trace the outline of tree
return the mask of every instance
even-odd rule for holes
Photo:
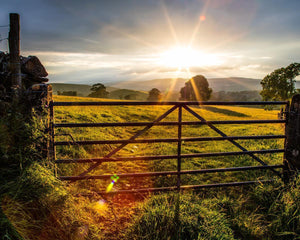
[[[87,96],[92,97],[103,98],[107,98],[109,94],[110,93],[106,91],[106,87],[102,84],[101,83],[97,83],[97,84],[92,85],[91,89],[89,89],[93,92],[91,93]]]
[[[184,87],[180,89],[180,93],[181,95],[180,100],[193,101],[206,101],[210,98],[212,91],[212,90],[209,86],[207,79],[202,75],[198,75],[193,77],[188,81],[186,82]]]
[[[265,78],[261,81],[262,89],[263,89],[260,93],[264,101],[276,100],[280,100],[284,101],[289,99],[290,98],[296,93],[295,86],[295,77],[297,77],[300,73],[300,64],[298,63],[293,63],[291,64],[285,68],[280,68],[275,70],[271,73],[264,77]]]
[[[149,91],[149,95],[147,99],[149,101],[160,101],[162,97],[162,95],[160,91],[156,88],[154,88]]]

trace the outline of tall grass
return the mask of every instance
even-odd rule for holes
[[[155,196],[145,203],[141,204],[137,211],[137,215],[134,219],[126,234],[127,239],[147,239],[151,240],[168,239],[198,239],[227,240],[233,239],[233,232],[229,226],[229,222],[223,213],[204,204],[203,203],[203,199],[200,199],[196,194],[186,193],[182,195],[176,194],[163,194]]]
[[[0,239],[28,239],[32,240],[37,239],[76,239],[80,234],[75,232],[79,229],[88,223],[96,228],[92,228],[85,234],[91,237],[98,231],[98,227],[91,221],[91,214],[84,208],[70,195],[66,185],[59,180],[54,175],[54,165],[47,160],[43,154],[46,138],[43,118],[35,117],[34,113],[28,118],[28,113],[24,114],[15,106],[11,105],[6,114],[2,114],[0,121],[0,165],[1,171],[0,180]]]
[[[179,210],[175,209],[179,197],[174,194],[163,194],[154,196],[147,201],[140,205],[135,214],[134,220],[127,230],[127,239],[266,239],[270,240],[277,239],[283,240],[300,238],[300,230],[299,179],[295,180],[297,181],[285,186],[279,180],[271,184],[263,184],[252,187],[245,187],[236,191],[214,191],[198,193],[199,194],[183,193],[180,197],[180,206]],[[177,210],[179,214],[179,226],[177,223],[176,216]]]

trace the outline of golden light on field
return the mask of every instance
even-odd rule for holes
[[[217,65],[221,63],[221,61],[217,56],[198,51],[189,47],[174,47],[161,54],[160,60],[160,64],[167,67],[173,67],[179,69],[188,69],[191,67],[203,67]]]

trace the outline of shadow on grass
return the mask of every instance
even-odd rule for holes
[[[212,112],[219,113],[230,116],[243,117],[249,117],[249,115],[242,113],[231,110],[219,108],[215,107],[207,106],[203,108],[205,109]]]

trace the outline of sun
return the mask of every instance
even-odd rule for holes
[[[162,64],[168,67],[183,68],[189,68],[197,60],[197,56],[194,51],[190,48],[182,47],[174,47],[176,48],[172,48],[162,54]]]
[[[215,55],[209,54],[193,49],[190,47],[173,47],[166,51],[161,54],[159,62],[162,65],[166,67],[170,67],[180,69],[186,69],[197,66],[200,67],[216,65],[220,64],[220,60]]]

